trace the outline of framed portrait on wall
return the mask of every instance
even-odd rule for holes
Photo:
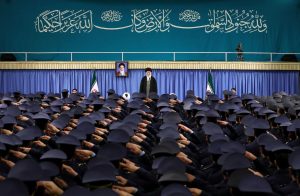
[[[129,71],[128,62],[126,61],[117,61],[119,62],[115,62],[115,72],[117,77],[128,77],[128,69]]]

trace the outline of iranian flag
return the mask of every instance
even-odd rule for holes
[[[208,74],[207,87],[206,91],[208,92],[212,92],[210,93],[214,94],[214,90],[213,79],[211,73],[211,69]]]
[[[91,82],[90,91],[92,93],[99,92],[99,89],[97,81],[96,74],[95,70],[94,70]]]

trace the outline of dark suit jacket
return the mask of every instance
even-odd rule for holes
[[[150,86],[150,91],[148,92],[153,92],[157,93],[157,84],[156,79],[152,76],[151,75]],[[144,76],[141,81],[140,86],[140,93],[145,93],[146,95],[146,92],[147,78],[148,77]]]

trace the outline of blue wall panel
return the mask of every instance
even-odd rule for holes
[[[93,72],[89,70],[3,70],[0,73],[0,93],[6,93],[18,90],[25,93],[34,93],[39,91],[52,92],[61,92],[62,89],[69,89],[76,88],[87,95],[90,89],[90,83]],[[235,86],[239,95],[246,93],[254,93],[259,96],[270,96],[274,92],[284,91],[290,94],[299,93],[299,73],[294,71],[256,71],[212,70],[212,75],[215,88],[215,93],[221,97],[224,89],[230,89]],[[159,94],[168,93],[176,93],[180,99],[183,99],[186,91],[192,89],[196,95],[204,98],[206,90],[208,70],[153,70],[153,75],[157,80]],[[115,76],[114,70],[96,70],[97,81],[102,95],[106,95],[106,91],[111,88],[115,89],[117,93],[122,95],[126,91],[131,93],[139,91],[140,80],[145,75],[144,70],[129,70],[129,77],[123,78]]]
[[[236,45],[241,42],[245,52],[300,52],[300,25],[296,22],[300,21],[300,0],[238,0],[219,0],[215,1],[203,0],[174,0],[170,1],[164,0],[146,0],[142,1],[132,0],[117,0],[111,1],[103,0],[4,0],[0,2],[0,19],[1,23],[0,40],[0,52],[21,51],[28,52],[32,51],[55,52],[101,52],[105,51],[116,52],[124,51],[131,52],[147,51],[154,52],[184,52],[199,51],[220,52],[228,51],[235,52]],[[152,60],[147,54],[144,58],[138,55],[136,60]],[[153,55],[153,60],[158,60],[157,56]],[[189,54],[183,60],[189,60]],[[52,56],[45,58],[52,61]],[[164,54],[161,59],[166,60]],[[46,60],[42,56],[40,60]]]

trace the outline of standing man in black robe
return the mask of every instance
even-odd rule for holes
[[[150,93],[153,92],[157,93],[157,84],[156,80],[152,75],[152,69],[148,67],[148,68],[145,69],[146,74],[142,79],[140,85],[140,93],[145,93],[147,98],[148,98]]]

